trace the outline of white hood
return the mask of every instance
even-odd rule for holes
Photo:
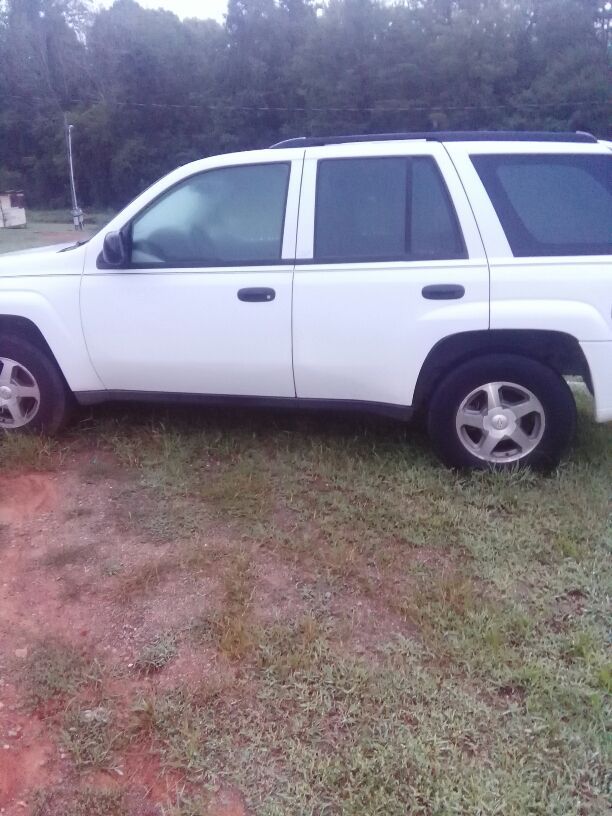
[[[16,250],[0,255],[0,259],[11,256],[22,255],[27,255],[37,253],[50,252],[48,253],[58,252],[70,246],[74,246],[74,242],[69,243],[65,243],[50,245],[22,250]]]
[[[85,255],[85,245],[75,246],[75,242],[71,242],[7,253],[0,255],[0,277],[7,277],[55,275],[66,275],[81,274]]]

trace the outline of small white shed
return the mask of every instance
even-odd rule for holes
[[[23,191],[0,191],[0,228],[9,228],[22,227],[26,226],[25,198]]]

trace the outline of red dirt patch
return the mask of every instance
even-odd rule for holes
[[[82,788],[124,790],[128,816],[159,816],[161,806],[174,802],[186,783],[182,775],[163,769],[149,743],[127,745],[117,752],[117,772],[78,772],[60,744],[61,712],[49,715],[44,705],[32,713],[27,706],[23,672],[32,651],[50,640],[98,659],[104,671],[103,690],[93,685],[83,689],[83,706],[91,707],[101,694],[111,701],[128,727],[130,708],[136,698],[175,688],[196,688],[203,684],[222,685],[232,668],[218,662],[214,649],[203,643],[192,643],[188,634],[191,621],[219,604],[217,561],[183,568],[182,557],[193,556],[187,541],[177,541],[161,546],[125,526],[115,498],[122,495],[130,475],[112,460],[77,456],[54,474],[9,472],[0,475],[0,524],[2,528],[2,566],[0,572],[0,812],[5,816],[23,816],[28,813],[37,790],[49,792],[49,816],[59,816]],[[135,671],[134,662],[141,649],[161,632],[176,632],[179,638],[177,654],[163,670],[147,677]],[[126,582],[146,567],[167,559],[172,568],[126,598],[120,594]],[[223,791],[215,799],[211,814],[218,816],[243,816],[246,812],[238,793]],[[213,529],[203,531],[204,541],[218,551],[234,546],[230,539],[220,540]]]
[[[10,814],[11,810],[3,811],[12,804],[16,807],[21,807],[18,803],[20,797],[28,791],[49,784],[51,776],[48,767],[49,758],[52,751],[50,743],[39,741],[17,747],[9,742],[4,743],[0,748],[2,752],[0,756],[0,807],[3,813]],[[4,745],[10,745],[9,750],[5,749]]]
[[[0,478],[0,524],[16,524],[40,514],[48,512],[53,509],[57,501],[57,489],[50,475],[44,474],[27,474],[23,475],[3,474]]]

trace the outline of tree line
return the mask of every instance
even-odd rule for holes
[[[0,0],[0,188],[24,188],[30,206],[67,206],[69,198],[63,123],[74,124],[74,149],[79,195],[86,207],[120,207],[159,176],[178,165],[211,154],[270,145],[279,139],[299,135],[447,129],[507,129],[587,130],[603,136],[610,132],[611,3],[606,0],[249,0],[230,0],[224,23],[197,19],[182,20],[168,11],[142,9],[134,0],[118,0],[108,9],[98,10],[85,0]]]

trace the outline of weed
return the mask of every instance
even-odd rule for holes
[[[100,705],[94,708],[83,709],[76,704],[68,708],[64,716],[61,738],[65,749],[70,755],[74,763],[79,770],[90,768],[111,769],[115,767],[116,761],[116,753],[124,738],[124,732],[115,726],[115,713],[109,705]]]
[[[61,461],[62,453],[56,441],[42,436],[0,432],[0,468],[15,468],[42,471],[58,465]]]
[[[123,570],[123,565],[119,562],[114,560],[110,560],[105,562],[102,566],[102,574],[106,576],[111,577],[121,574]]]
[[[177,564],[169,559],[161,559],[157,561],[149,561],[133,570],[128,574],[122,576],[117,588],[117,596],[121,602],[127,603],[149,592],[156,587],[165,576],[176,570]]]
[[[92,483],[99,480],[105,480],[115,474],[115,468],[105,460],[94,454],[81,469],[81,475],[83,480],[87,483]]]
[[[71,565],[84,562],[90,557],[93,547],[89,544],[74,544],[61,547],[61,548],[46,554],[40,561],[45,566],[58,569]]]
[[[75,520],[84,518],[92,515],[93,511],[94,510],[90,507],[79,504],[75,506],[66,510],[65,515],[66,520]]]
[[[35,793],[32,808],[32,816],[128,816],[128,811],[123,792],[115,789],[93,788],[84,788],[73,791],[67,791],[63,789],[52,789],[40,790]]]
[[[609,662],[597,668],[595,674],[595,684],[608,694],[612,694],[612,663]]]
[[[99,667],[96,662],[86,658],[83,653],[70,645],[53,640],[38,644],[29,652],[23,671],[23,680],[28,703],[32,708],[48,702],[55,698],[64,699],[73,695],[85,684],[99,682]]]
[[[236,660],[246,657],[256,645],[258,629],[251,606],[253,581],[250,568],[250,558],[245,551],[239,551],[227,560],[224,578],[224,599],[222,607],[217,611],[203,617],[192,625],[191,630],[195,638],[209,636],[220,651],[232,660]]]
[[[152,673],[159,671],[163,668],[175,657],[177,649],[176,644],[176,636],[172,633],[162,633],[156,637],[149,643],[144,646],[136,658],[134,664],[137,669],[145,674]]]
[[[208,801],[199,796],[193,797],[180,793],[177,796],[174,802],[166,806],[162,806],[162,816],[204,816],[208,811]]]

